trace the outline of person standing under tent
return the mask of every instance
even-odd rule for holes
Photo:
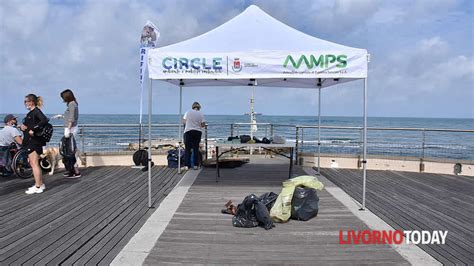
[[[29,163],[32,167],[35,184],[24,192],[28,194],[42,193],[46,189],[42,177],[42,170],[39,163],[40,156],[43,152],[43,147],[47,144],[42,138],[35,135],[38,132],[47,124],[49,120],[40,109],[43,105],[43,100],[41,96],[37,96],[34,94],[28,94],[25,98],[24,102],[25,106],[29,111],[23,121],[23,124],[19,127],[24,133],[24,140],[23,144],[27,151]]]
[[[198,169],[199,162],[199,158],[198,153],[200,152],[199,147],[201,139],[202,133],[202,128],[205,127],[205,121],[203,113],[200,111],[201,105],[197,102],[192,103],[192,109],[185,113],[183,118],[183,122],[185,125],[184,135],[185,153],[185,166],[191,168],[191,150],[193,150],[194,168],[195,170]]]

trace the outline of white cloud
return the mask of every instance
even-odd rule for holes
[[[43,27],[48,13],[48,4],[47,0],[10,0],[4,1],[0,4],[0,12],[2,32],[1,37],[4,38],[8,38],[17,41],[20,39],[23,41],[30,38],[34,38],[34,33]]]
[[[244,10],[248,5],[254,3],[276,18],[303,32],[346,45],[367,48],[372,54],[369,76],[369,102],[371,114],[396,115],[419,113],[421,98],[425,104],[438,104],[441,98],[457,114],[469,116],[464,110],[473,105],[473,61],[472,10],[464,9],[460,1],[341,1],[311,0],[289,1],[226,1],[214,0],[192,1],[181,0],[175,1],[129,1],[125,0],[64,2],[59,1],[33,0],[19,1],[0,1],[0,89],[2,93],[0,113],[11,111],[22,112],[22,96],[30,92],[35,92],[46,97],[47,111],[60,112],[64,108],[57,94],[65,87],[71,87],[79,97],[83,113],[137,113],[139,92],[138,77],[138,50],[140,29],[150,19],[161,31],[159,46],[170,44],[194,37],[218,26]],[[317,90],[261,89],[257,92],[263,112],[277,114],[316,114]],[[210,113],[242,113],[248,110],[248,98],[245,88],[187,89],[187,99],[200,99]],[[323,90],[323,114],[359,115],[361,111],[361,84],[357,82]],[[176,113],[178,92],[174,86],[159,83],[155,92],[159,112]],[[464,102],[456,103],[449,98],[454,94]],[[114,104],[104,107],[105,102]]]

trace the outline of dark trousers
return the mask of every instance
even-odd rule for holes
[[[194,164],[194,166],[198,166],[200,163],[198,160],[198,153],[200,152],[199,147],[200,142],[202,134],[202,132],[200,131],[195,130],[191,130],[184,133],[185,155],[185,165],[189,167],[191,167],[191,150],[193,150]]]

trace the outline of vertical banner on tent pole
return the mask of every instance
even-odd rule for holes
[[[141,44],[140,49],[140,84],[141,88],[140,97],[140,102],[139,133],[139,148],[141,148],[142,127],[143,105],[143,99],[144,89],[143,82],[145,79],[146,72],[148,65],[148,49],[156,47],[156,43],[160,35],[158,28],[151,22],[147,21],[142,31],[140,40]]]
[[[152,110],[152,79],[150,79],[149,89],[148,98],[148,207],[150,208],[152,207],[151,192],[151,185],[152,167],[151,162],[152,164],[152,157],[151,150],[152,142],[151,138]]]
[[[320,149],[321,147],[320,136],[321,116],[321,83],[318,83],[318,173],[320,176]]]
[[[360,210],[365,210],[366,194],[366,180],[367,160],[367,98],[368,94],[367,91],[368,89],[367,78],[364,78],[364,120],[363,141],[363,162],[362,160],[363,166],[363,191],[362,206]]]
[[[179,132],[178,141],[179,139],[178,146],[178,173],[181,174],[181,153],[182,135],[182,89],[183,83],[184,82],[180,81],[180,94],[179,113]]]

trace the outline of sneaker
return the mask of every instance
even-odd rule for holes
[[[73,179],[81,177],[81,174],[80,173],[76,174],[74,173],[70,173],[66,176],[65,176],[66,178]]]
[[[198,170],[199,169],[198,166],[194,166],[193,168],[194,170]]]
[[[63,177],[70,177],[71,175],[71,173],[69,172],[65,172],[63,175]]]
[[[29,189],[24,192],[27,194],[37,194],[41,193],[45,190],[45,186],[43,183],[40,187],[36,187],[34,184],[34,186],[29,188]]]

